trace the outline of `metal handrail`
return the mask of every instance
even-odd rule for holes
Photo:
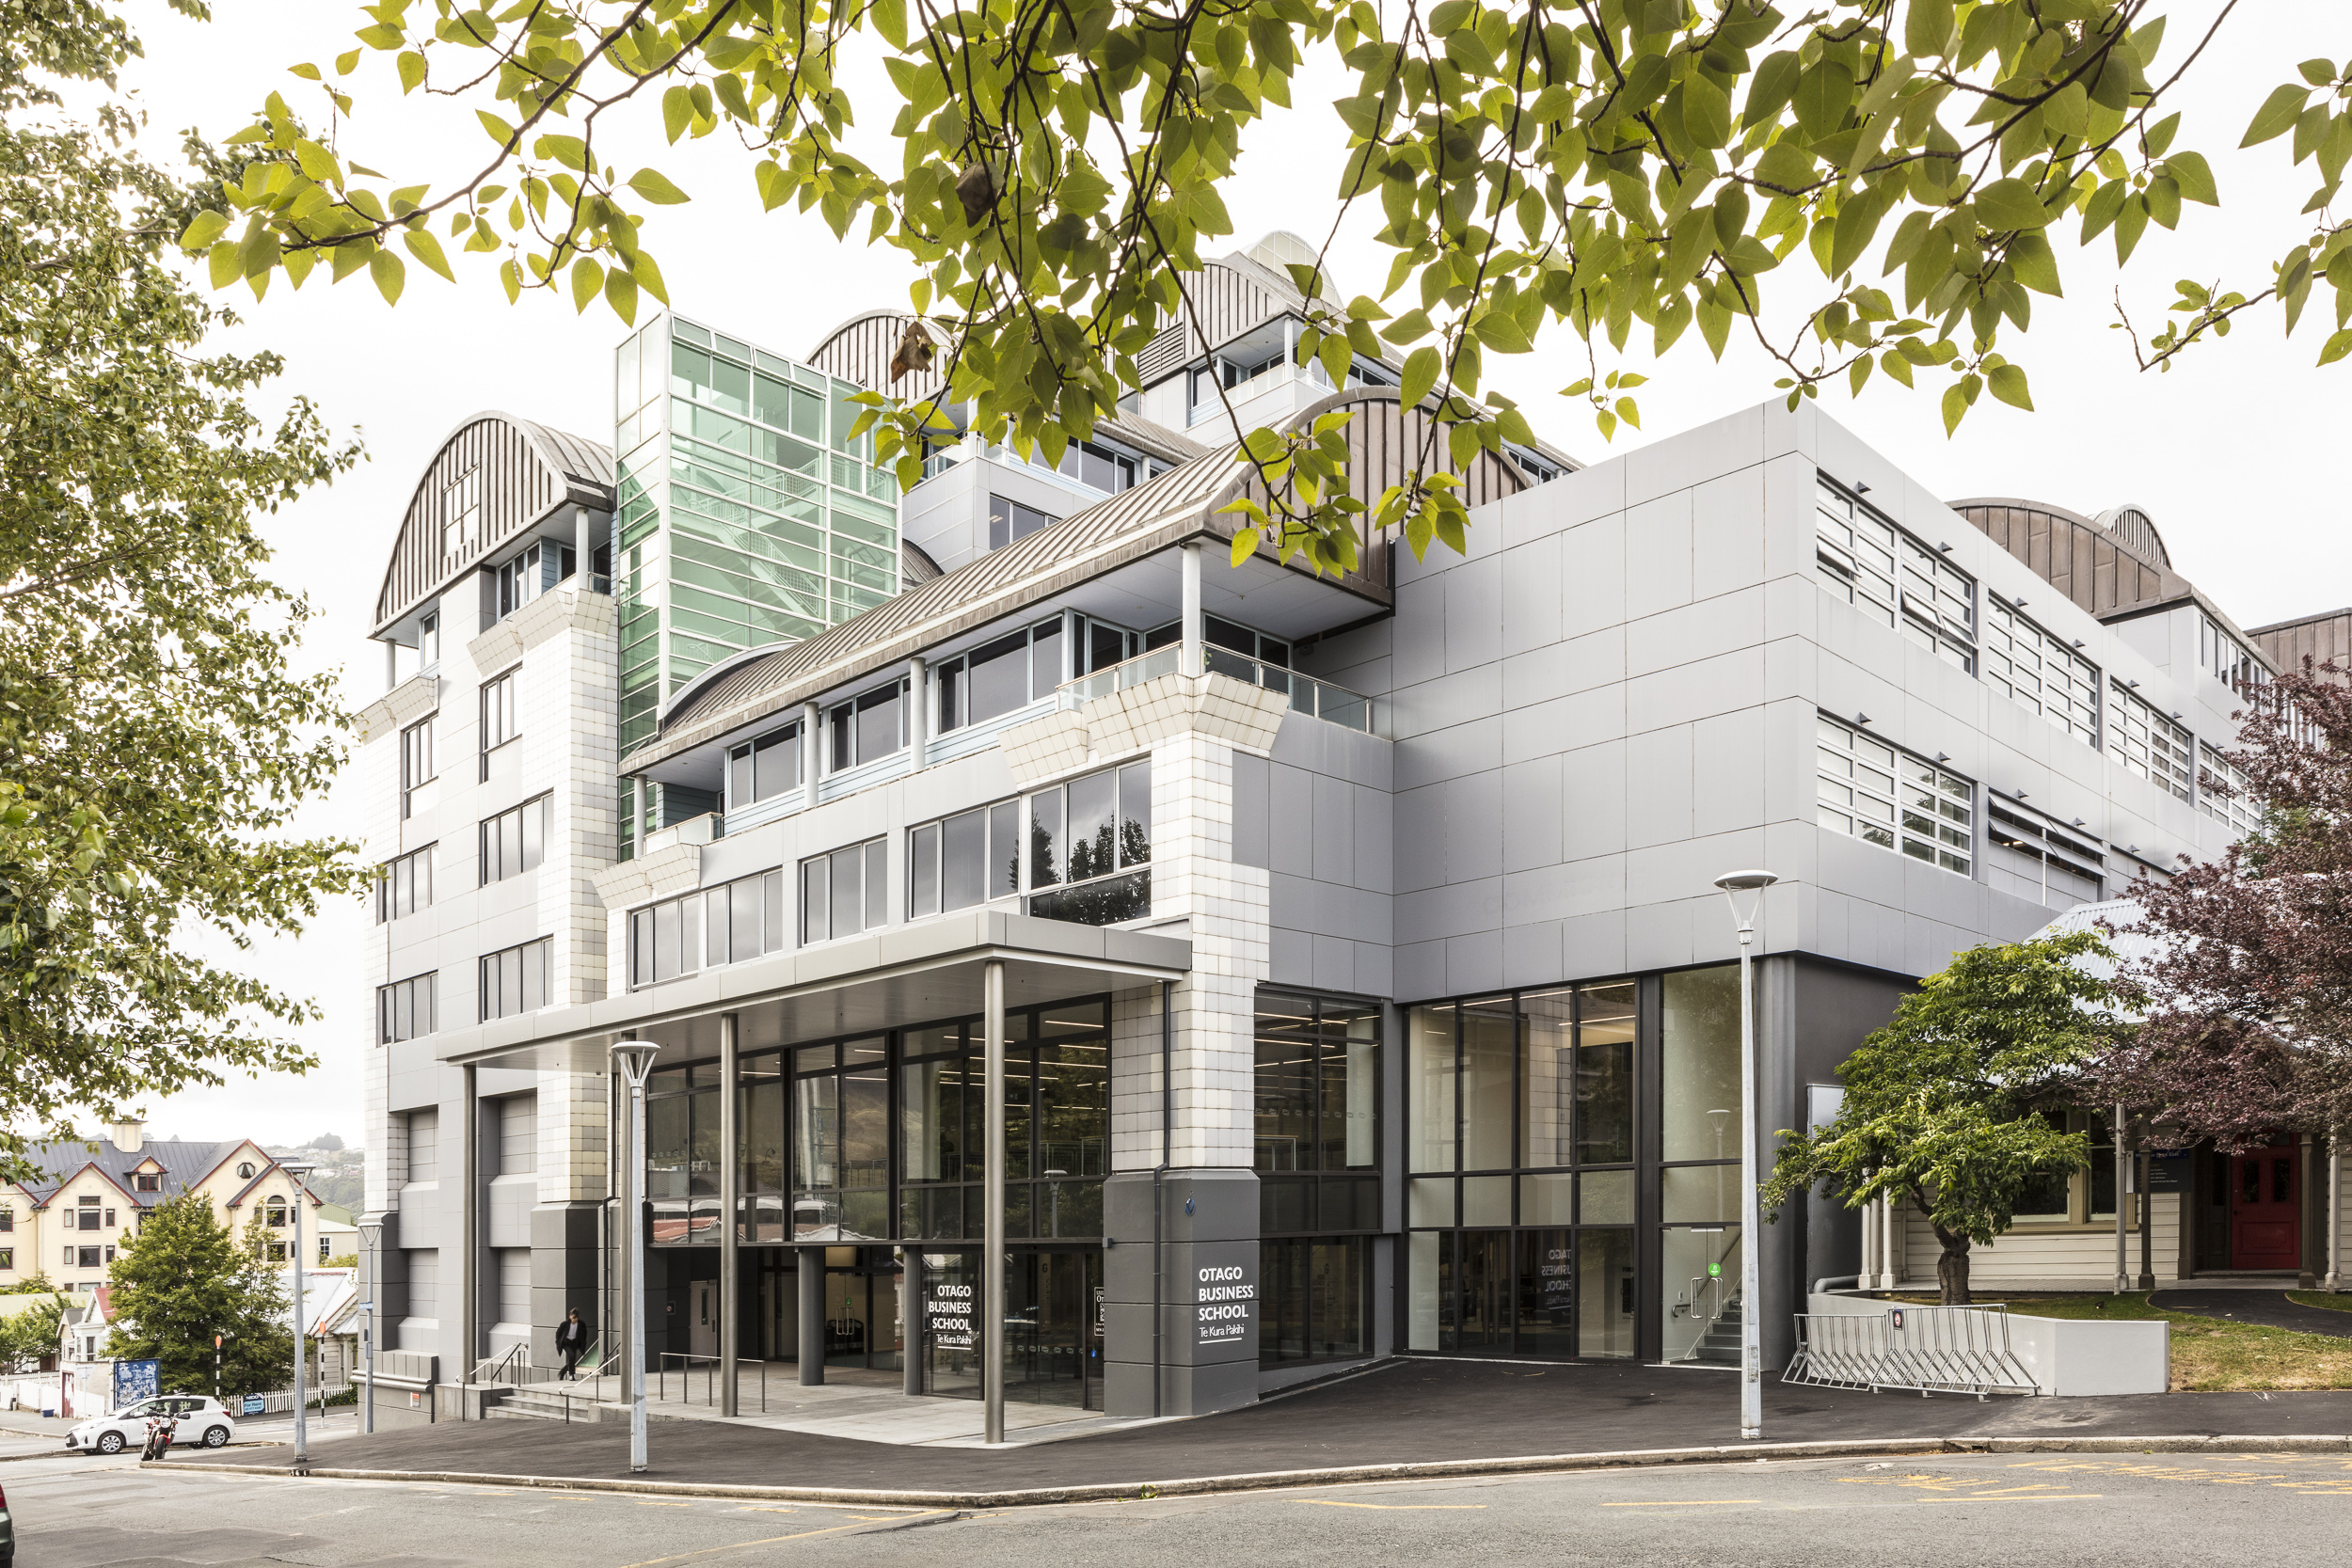
[[[716,1407],[715,1383],[722,1357],[698,1354],[660,1352],[654,1372],[657,1386],[656,1399],[667,1401],[667,1378],[672,1361],[680,1362],[681,1402],[691,1402],[691,1374],[695,1363],[702,1363],[706,1373],[705,1405]],[[759,1402],[761,1414],[767,1410],[766,1361],[762,1359],[755,1363],[759,1369]],[[739,1357],[737,1373],[739,1385],[742,1362]]]
[[[1206,672],[1289,696],[1291,709],[1360,733],[1373,734],[1372,700],[1333,684],[1220,647],[1202,644],[1200,665]],[[1057,691],[1057,709],[1080,708],[1088,702],[1179,672],[1184,667],[1183,643],[1171,643],[1063,684]]]

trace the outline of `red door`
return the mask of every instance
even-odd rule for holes
[[[2232,1268],[2245,1270],[2281,1270],[2298,1267],[2299,1183],[2297,1180],[2296,1151],[2290,1144],[2246,1151],[2233,1159],[2231,1227]]]

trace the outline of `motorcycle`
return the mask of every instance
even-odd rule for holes
[[[143,1462],[159,1461],[166,1457],[176,1436],[177,1418],[151,1418],[147,1423],[147,1433],[141,1456]]]

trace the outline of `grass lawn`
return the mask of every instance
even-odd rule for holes
[[[2291,1300],[2300,1305],[2335,1310],[2352,1312],[2352,1294],[2331,1294],[2322,1291],[2291,1291],[2286,1293]]]
[[[2352,1388],[2352,1340],[2211,1318],[2150,1307],[2147,1292],[2118,1295],[2090,1293],[2004,1296],[2000,1298],[2013,1313],[2054,1318],[2122,1321],[2161,1320],[2170,1323],[2170,1388],[2174,1391],[2277,1390]],[[2352,1309],[2352,1297],[2331,1297],[2307,1292],[2288,1292],[2298,1302]],[[1904,1295],[1886,1299],[1933,1306],[1933,1295]]]

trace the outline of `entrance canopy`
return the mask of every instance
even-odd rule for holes
[[[962,1017],[982,1012],[984,968],[992,958],[1005,963],[1005,1003],[1009,1009],[1183,978],[1191,967],[1191,944],[1185,936],[1089,927],[983,908],[703,971],[616,996],[444,1032],[437,1053],[442,1061],[516,1069],[603,1073],[612,1043],[636,1037],[661,1046],[661,1063],[717,1053],[721,1014],[737,1014],[739,1049],[747,1051]]]

